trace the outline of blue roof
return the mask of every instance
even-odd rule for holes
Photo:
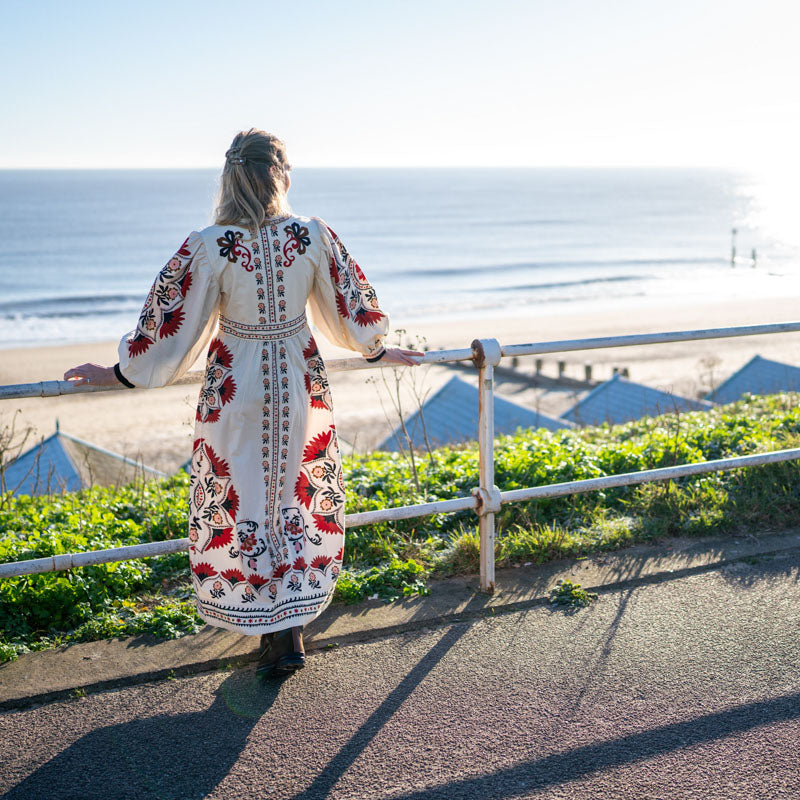
[[[746,393],[765,395],[787,391],[800,391],[800,367],[770,360],[757,355],[707,395],[707,399],[717,403],[728,403],[736,401]]]
[[[7,489],[14,489],[14,494],[35,495],[68,491],[76,491],[82,488],[82,479],[65,448],[61,436],[57,433],[44,440],[21,455],[8,465],[5,472],[5,482]]]
[[[58,431],[28,450],[7,465],[5,472],[6,490],[12,490],[15,495],[37,495],[79,490],[94,485],[124,485],[143,475],[147,478],[166,477],[161,472],[62,432]]]
[[[432,447],[478,439],[478,389],[455,375],[426,400],[422,407],[422,414],[418,410],[404,419],[414,447],[425,448],[425,431]],[[494,426],[496,434],[513,433],[518,428],[544,428],[555,430],[572,427],[569,422],[542,414],[495,395],[494,400]],[[399,425],[376,449],[387,451],[396,451],[407,446]]]
[[[678,411],[704,410],[712,407],[711,403],[701,400],[693,400],[629,381],[617,375],[593,389],[581,400],[563,415],[565,419],[581,425],[596,425],[604,423],[619,424],[646,416],[651,416]]]

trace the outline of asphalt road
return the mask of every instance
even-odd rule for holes
[[[709,573],[601,595],[594,605],[571,615],[543,608],[494,616],[312,654],[305,670],[280,683],[261,685],[252,667],[116,690],[0,715],[0,790],[9,798],[244,799],[323,798],[547,798],[614,799],[687,798],[717,799],[800,798],[800,554],[726,567]]]

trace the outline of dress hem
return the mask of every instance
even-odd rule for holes
[[[205,611],[196,598],[195,606],[198,616],[206,623],[210,625],[239,633],[243,635],[259,636],[265,633],[274,632],[299,625],[305,625],[311,622],[327,608],[332,599],[332,592],[318,610],[309,612],[293,614],[282,618],[272,623],[267,623],[240,625],[212,615]]]

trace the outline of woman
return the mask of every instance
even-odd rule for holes
[[[238,134],[226,154],[215,224],[189,236],[154,280],[136,328],[120,340],[119,361],[113,368],[83,363],[63,375],[77,384],[110,385],[118,381],[129,387],[160,387],[178,380],[207,348],[205,380],[199,394],[191,468],[189,523],[189,555],[198,613],[209,624],[261,637],[259,674],[286,673],[305,665],[301,627],[321,613],[331,601],[342,559],[344,538],[344,486],[327,376],[305,314],[307,301],[315,325],[336,345],[359,351],[369,361],[413,366],[421,352],[383,346],[389,323],[369,282],[337,236],[322,220],[291,215],[286,198],[290,181],[284,143],[268,133],[254,129]]]

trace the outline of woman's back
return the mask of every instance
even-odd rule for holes
[[[222,295],[221,311],[224,316],[248,324],[273,324],[297,317],[303,312],[314,282],[315,266],[320,261],[323,244],[317,221],[287,214],[269,220],[254,234],[244,227],[214,225],[200,232],[206,249],[212,256]]]

